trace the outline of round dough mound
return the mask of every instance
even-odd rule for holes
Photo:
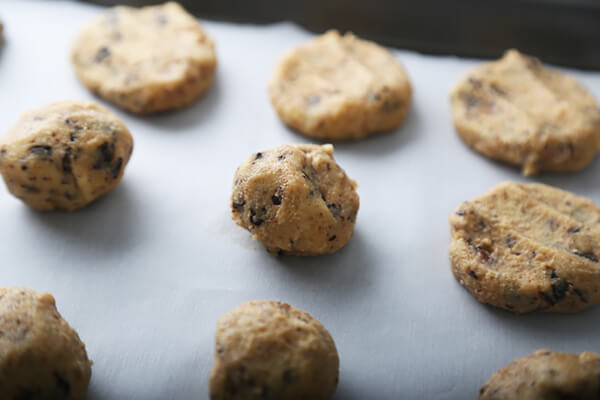
[[[307,313],[283,303],[274,301],[251,301],[242,304],[219,319],[217,326],[215,349],[215,361],[210,380],[210,400],[326,400],[332,397],[337,387],[339,371],[339,360],[334,341],[327,330],[316,320]]]
[[[203,31],[196,19],[176,3],[171,2],[162,5],[141,8],[117,7],[106,12],[87,26],[78,36],[73,47],[72,60],[76,73],[85,86],[98,95],[115,104],[134,113],[148,114],[187,106],[209,88],[213,81],[216,65],[216,59],[213,42]]]
[[[561,353],[544,350],[539,350],[531,354],[516,360],[494,374],[480,389],[478,400],[554,400],[565,399],[596,400],[600,391],[600,355],[589,352],[584,352],[579,355],[570,353]]]
[[[57,102],[25,113],[0,141],[0,170],[9,191],[30,206],[41,211],[60,209],[72,211],[81,208],[117,186],[121,179],[133,148],[133,140],[126,126],[113,114],[105,108],[89,102]]]
[[[320,139],[333,140],[358,139],[377,132],[393,130],[403,122],[407,114],[411,100],[412,90],[408,79],[401,65],[390,52],[374,43],[359,39],[349,33],[342,36],[336,31],[330,31],[287,53],[279,63],[269,86],[269,91],[272,103],[280,117],[287,125],[309,136]]]
[[[452,270],[458,281],[480,301],[511,311],[521,313],[534,311],[577,312],[600,303],[600,208],[588,199],[542,184],[525,184],[506,182],[495,187],[485,194],[470,201],[462,203],[450,217],[451,232],[450,257]]]
[[[533,175],[543,171],[567,172],[582,169],[592,161],[600,147],[600,110],[593,96],[576,80],[558,71],[545,68],[537,59],[523,55],[515,50],[508,50],[500,61],[484,64],[473,69],[462,78],[451,92],[452,115],[458,133],[470,147],[488,157],[522,167],[523,175]]]
[[[333,160],[333,145],[285,145],[254,154],[241,164],[235,174],[232,198],[233,218],[238,224],[253,233],[253,237],[257,240],[272,254],[304,255],[316,255],[335,252],[345,245],[352,235],[359,206],[359,198],[356,192],[356,185]]]
[[[0,391],[3,399],[77,400],[85,398],[91,375],[91,363],[88,359],[85,347],[78,335],[59,314],[52,295],[20,287],[0,287]]]

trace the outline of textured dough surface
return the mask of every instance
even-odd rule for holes
[[[521,167],[524,175],[533,175],[543,171],[565,172],[580,170],[590,163],[600,149],[600,110],[593,96],[575,79],[561,72],[544,67],[537,59],[522,54],[515,50],[508,50],[500,60],[475,67],[462,78],[451,92],[452,113],[455,126],[462,139],[472,148],[488,157]]]
[[[355,190],[356,185],[333,160],[333,145],[285,145],[256,153],[243,162],[235,173],[232,200],[233,219],[241,226],[250,231],[256,239],[270,252],[276,254],[301,255],[315,255],[335,252],[345,245],[352,235],[359,206],[359,197]]]
[[[372,42],[361,40],[349,33],[342,36],[336,31],[330,31],[285,54],[277,66],[269,88],[272,103],[280,118],[289,126],[311,137],[330,140],[358,139],[373,133],[392,130],[404,121],[410,105],[412,92],[410,83],[401,65],[390,52]]]
[[[600,208],[588,199],[542,184],[525,184],[506,182],[496,186],[482,196],[461,204],[450,217],[451,233],[450,256],[452,271],[459,282],[480,301],[515,312],[523,313],[534,311],[577,312],[600,303]]]
[[[26,112],[0,141],[0,170],[9,191],[24,202],[35,209],[42,211],[55,209],[74,210],[81,208],[117,186],[121,179],[133,148],[133,140],[126,126],[113,114],[105,108],[89,102],[58,102]]]
[[[192,102],[212,85],[216,64],[216,59],[213,42],[203,31],[199,23],[178,4],[171,2],[162,5],[145,7],[140,9],[119,6],[111,9],[85,27],[78,36],[73,47],[72,60],[76,73],[85,86],[98,95],[115,104],[132,112],[145,114],[180,108]]]
[[[578,354],[553,352],[548,350],[539,350],[531,354],[516,360],[494,374],[481,388],[478,400],[561,400],[565,399],[594,400],[599,399],[600,387],[600,355],[589,352]]]
[[[21,287],[2,287],[0,291],[0,391],[2,399],[13,400],[29,399],[42,400],[76,400],[85,398],[91,375],[91,363],[88,359],[85,347],[78,335],[58,313],[53,296],[48,293],[44,293]]]
[[[219,319],[217,326],[215,348],[215,361],[210,380],[210,400],[326,400],[332,397],[337,387],[339,370],[339,360],[334,341],[322,324],[307,313],[284,303],[273,301],[251,301],[242,304]]]

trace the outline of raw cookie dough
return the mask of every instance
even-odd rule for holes
[[[337,387],[339,370],[339,360],[334,341],[322,324],[305,312],[284,303],[273,301],[251,301],[242,304],[219,319],[217,326],[215,348],[215,360],[210,379],[210,400],[326,400],[332,397]]]
[[[393,130],[403,122],[407,114],[411,100],[411,86],[402,66],[390,52],[372,42],[361,40],[347,32],[343,37],[336,31],[330,31],[305,44],[288,52],[279,63],[269,86],[269,91],[272,103],[280,118],[289,126],[311,137],[328,140],[358,139],[377,132]]]
[[[253,234],[254,239],[258,240],[272,254],[304,255],[315,255],[335,252],[345,245],[352,235],[359,206],[359,198],[355,190],[357,186],[333,160],[333,145],[299,145],[281,146],[253,154],[238,168],[235,175],[231,203],[234,220]]]
[[[600,303],[600,208],[588,199],[542,184],[525,184],[506,182],[496,186],[482,196],[461,204],[450,217],[451,233],[452,238],[449,251],[452,271],[459,282],[480,301],[518,313],[535,311],[576,312]]]
[[[21,399],[50,400],[78,400],[85,399],[91,375],[91,363],[88,359],[85,347],[75,330],[73,330],[57,311],[54,298],[51,294],[20,287],[2,287],[0,291],[0,391],[2,399],[13,400]]]
[[[203,31],[198,22],[177,3],[170,2],[162,5],[137,9],[121,6],[111,9],[85,27],[78,36],[73,47],[72,60],[76,73],[85,86],[98,95],[115,104],[134,113],[147,114],[183,107],[192,102],[211,86],[216,68],[216,59],[213,42]]]
[[[117,186],[121,179],[133,148],[133,140],[126,126],[113,114],[105,108],[89,102],[58,102],[26,112],[0,141],[0,170],[9,191],[24,202],[35,209],[42,211],[57,209],[74,210],[81,208]]]
[[[545,68],[537,59],[523,55],[515,50],[508,50],[500,61],[484,64],[473,69],[460,80],[450,94],[454,124],[460,136],[470,147],[488,157],[521,167],[524,175],[533,175],[543,171],[565,172],[580,170],[590,163],[600,148],[600,110],[593,96],[576,80],[556,70]]]
[[[494,374],[481,388],[479,394],[478,400],[549,400],[572,399],[585,400],[598,400],[600,391],[600,355],[589,352],[584,352],[579,355],[570,353],[560,353],[547,350],[540,350],[514,361]]]

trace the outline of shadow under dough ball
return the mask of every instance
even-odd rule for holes
[[[83,207],[117,186],[121,179],[133,149],[133,139],[127,127],[112,113],[105,108],[89,102],[58,102],[26,112],[0,141],[0,172],[9,191],[15,196],[34,209],[41,211],[60,209],[72,211]]]
[[[390,131],[399,126],[405,119],[411,102],[412,92],[409,80],[402,66],[390,51],[372,42],[359,39],[350,33],[341,36],[337,31],[330,31],[304,44],[287,52],[278,63],[268,89],[272,103],[281,120],[291,127],[307,135],[318,139],[334,141],[338,140],[357,139],[379,132]]]
[[[272,254],[301,255],[316,255],[335,252],[344,246],[352,236],[359,206],[359,198],[356,192],[356,185],[333,160],[333,145],[305,145],[300,144],[275,147],[252,155],[240,165],[235,174],[231,202],[233,217],[237,224],[251,232],[255,238]]]
[[[575,79],[557,70],[544,67],[538,59],[524,55],[515,50],[508,50],[500,60],[475,67],[460,79],[450,94],[454,124],[459,135],[467,145],[487,157],[522,167],[523,175],[533,175],[543,172],[568,172],[582,169],[590,163],[600,149],[600,110],[593,96]]]
[[[51,294],[20,287],[2,287],[0,292],[0,391],[2,399],[71,400],[80,400],[85,399],[91,375],[91,363],[88,359],[85,347],[78,335],[61,316],[56,308],[54,299]]]
[[[181,108],[193,102],[212,85],[217,63],[213,41],[205,34],[197,20],[176,3],[171,2],[160,5],[144,7],[139,9],[121,6],[110,9],[83,28],[75,40],[71,59],[76,73],[82,83],[93,92],[116,105],[134,113],[146,114]]]
[[[590,200],[543,184],[524,184],[512,182],[505,182],[494,187],[480,197],[461,203],[450,217],[451,239],[449,250],[452,271],[458,281],[481,302],[518,313],[537,311],[562,312],[578,312],[600,303],[600,208]]]
[[[515,360],[494,374],[480,389],[478,400],[556,400],[563,399],[598,400],[600,391],[600,355],[589,352],[578,354],[553,352],[548,350],[539,350],[529,355]]]
[[[339,371],[339,357],[332,337],[322,324],[307,313],[287,304],[275,301],[251,301],[242,304],[218,319],[215,344],[215,360],[210,379],[210,400],[329,400],[337,389]]]

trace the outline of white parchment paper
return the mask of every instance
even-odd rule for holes
[[[207,399],[216,319],[247,299],[278,299],[300,307],[322,321],[335,339],[341,359],[341,377],[336,399],[475,399],[481,384],[507,362],[541,348],[572,352],[600,351],[600,308],[573,315],[537,314],[518,316],[480,304],[457,283],[450,272],[447,251],[449,240],[448,216],[459,202],[478,195],[503,180],[533,181],[521,177],[518,170],[488,160],[468,149],[453,131],[447,92],[460,75],[477,61],[396,51],[414,83],[414,102],[406,123],[397,131],[356,142],[336,145],[335,159],[358,184],[361,204],[354,238],[336,255],[308,258],[273,258],[231,221],[229,199],[234,169],[249,154],[280,144],[309,141],[284,127],[271,107],[265,88],[275,63],[285,50],[312,37],[294,25],[248,26],[202,21],[217,46],[219,62],[216,83],[201,100],[184,110],[152,117],[136,117],[109,105],[134,134],[135,149],[121,185],[104,198],[78,212],[35,213],[0,187],[0,285],[21,285],[54,293],[62,316],[80,333],[94,362],[89,399]],[[0,17],[5,25],[6,42],[0,52],[0,131],[5,132],[25,110],[58,100],[97,100],[76,79],[69,61],[71,43],[79,29],[99,12],[101,7],[69,2],[0,1]],[[543,175],[538,180],[600,201],[600,159],[581,172],[565,175]],[[570,71],[600,99],[600,73]]]

